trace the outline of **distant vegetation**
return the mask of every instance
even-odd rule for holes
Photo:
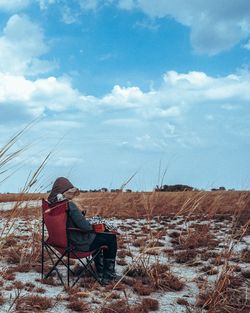
[[[175,185],[165,185],[159,186],[157,185],[155,189],[154,190],[154,191],[167,192],[185,191],[189,191],[198,190],[193,187],[187,185],[177,184]]]
[[[191,186],[181,184],[169,185],[165,185],[167,184],[160,186],[156,185],[156,186],[153,190],[153,191],[158,192],[173,192],[192,191],[197,191],[202,190]],[[105,187],[103,187],[99,189],[79,190],[83,193],[90,192],[132,192],[132,190],[130,189],[109,189]],[[221,187],[217,188],[212,188],[211,191],[224,191],[227,189],[224,187]],[[232,191],[235,189],[230,189],[228,190]]]

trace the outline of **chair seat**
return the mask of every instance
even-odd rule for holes
[[[73,259],[76,259],[89,257],[93,255],[97,250],[96,249],[94,250],[88,251],[84,252],[86,251],[72,250],[75,252],[70,252],[69,257]],[[52,245],[51,246],[55,249],[61,254],[63,254],[65,251],[66,247],[59,247]],[[109,247],[105,246],[102,246],[101,249],[106,249]],[[49,245],[49,242],[48,243]]]

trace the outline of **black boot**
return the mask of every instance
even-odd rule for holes
[[[94,261],[96,270],[99,278],[102,279],[103,277],[103,271],[104,267],[103,260],[103,252],[101,251],[95,256]]]
[[[104,259],[103,277],[102,282],[105,286],[107,284],[111,281],[114,280],[118,280],[122,277],[120,276],[118,276],[115,271],[115,259]]]

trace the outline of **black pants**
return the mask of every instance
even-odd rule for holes
[[[93,250],[105,245],[109,248],[103,250],[103,255],[104,259],[115,259],[117,250],[117,239],[115,234],[107,233],[96,233],[96,236],[94,240],[90,246],[90,250]]]

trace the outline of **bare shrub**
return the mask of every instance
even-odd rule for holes
[[[53,279],[55,278],[51,276],[46,279],[36,279],[43,284],[49,285],[52,286],[57,286],[58,284],[57,280],[55,279]]]
[[[159,289],[167,291],[178,291],[183,289],[184,285],[184,284],[179,278],[169,271],[166,272],[159,275],[153,276],[154,280],[154,285],[156,289]]]
[[[137,247],[141,247],[145,246],[145,239],[143,238],[139,238],[141,239],[136,239],[133,243],[134,246]]]
[[[154,290],[174,291],[175,290],[177,291],[182,289],[184,287],[184,283],[176,276],[170,271],[168,265],[159,263],[159,262],[147,266],[142,262],[138,262],[134,268],[125,271],[126,275],[136,278],[141,280],[142,283],[154,288]]]
[[[34,289],[34,292],[43,294],[47,291],[45,289],[41,287],[38,287]]]
[[[16,310],[21,311],[29,311],[27,310],[34,312],[43,311],[48,309],[52,307],[52,300],[49,298],[44,296],[32,295],[27,295],[29,296],[24,296],[17,299],[16,304]]]
[[[1,271],[0,274],[4,280],[8,280],[11,281],[15,280],[15,270],[12,269],[14,268],[11,268],[7,269],[5,271]]]
[[[147,310],[151,311],[155,311],[159,310],[159,301],[155,299],[151,298],[143,298],[142,303],[142,305],[145,311]]]
[[[208,288],[200,293],[196,304],[209,312],[230,312],[228,313],[242,312],[246,313],[249,312],[250,305],[250,301],[248,298],[246,292],[248,291],[241,288],[244,281],[244,279],[232,273],[231,267],[220,276],[216,282],[214,287],[208,286]]]
[[[217,268],[213,267],[210,265],[206,266],[205,266],[201,268],[201,271],[206,273],[208,275],[214,275],[218,273],[218,272]]]
[[[121,249],[123,250],[118,250],[117,255],[119,258],[124,258],[126,256],[130,256],[131,258],[132,254],[129,250],[125,249]]]
[[[152,285],[143,284],[141,280],[135,280],[134,283],[133,287],[134,291],[136,291],[139,295],[144,296],[150,295],[155,289]]]
[[[250,263],[250,250],[248,249],[244,249],[241,254],[241,258],[242,262]]]
[[[218,242],[212,234],[210,233],[209,228],[206,224],[204,225],[202,224],[203,227],[193,229],[189,228],[187,234],[185,235],[182,234],[179,239],[179,244],[181,249],[193,249],[201,247],[209,247],[211,248],[217,246]]]
[[[144,308],[142,304],[133,305],[129,305],[126,299],[122,300],[120,300],[113,302],[106,306],[103,306],[100,311],[100,313],[146,313],[149,311],[145,308]]]
[[[80,312],[84,312],[89,313],[89,308],[87,304],[83,302],[78,299],[74,300],[71,301],[71,302],[67,304],[67,308],[73,311]]]
[[[201,253],[201,260],[206,261],[211,258],[216,258],[218,256],[218,252],[212,251],[205,251]]]
[[[196,257],[197,253],[196,250],[192,249],[193,250],[188,250],[180,251],[175,253],[175,259],[177,263],[187,263],[185,262],[193,261]]]
[[[5,302],[5,300],[1,292],[0,295],[0,305],[3,305]]]
[[[185,299],[183,298],[179,298],[176,300],[177,304],[185,306],[189,306],[189,302]]]
[[[181,234],[180,232],[174,231],[172,233],[171,231],[168,235],[169,237],[174,238],[179,238]]]

